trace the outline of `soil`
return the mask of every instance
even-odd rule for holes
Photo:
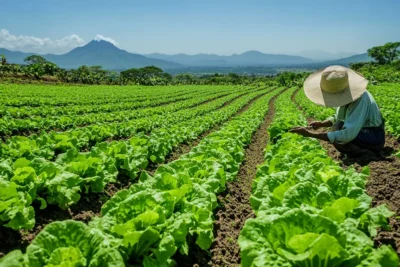
[[[129,178],[123,175],[118,178],[118,183],[110,184],[107,185],[103,193],[96,193],[82,194],[80,201],[76,204],[72,205],[68,210],[61,210],[57,205],[48,205],[46,209],[40,210],[39,203],[34,202],[33,205],[35,212],[35,218],[36,222],[34,228],[30,230],[23,230],[15,231],[9,228],[0,227],[0,258],[12,250],[19,249],[24,251],[29,244],[44,227],[51,222],[71,219],[78,221],[89,222],[93,216],[100,216],[101,208],[106,201],[117,192],[122,189],[130,187],[131,182]]]
[[[274,103],[276,96],[269,101],[269,111],[265,117],[263,122],[253,136],[252,141],[245,151],[245,158],[240,167],[236,181],[227,184],[227,190],[222,194],[218,196],[219,208],[215,211],[214,234],[215,239],[209,253],[198,248],[195,244],[191,244],[191,248],[189,256],[180,256],[177,258],[178,266],[240,266],[240,249],[237,240],[240,232],[246,220],[254,216],[249,200],[251,193],[252,178],[256,175],[258,165],[264,162],[264,150],[267,144],[268,138],[268,128],[275,114],[275,108]],[[246,111],[250,105],[247,105],[240,113]]]
[[[36,223],[33,229],[29,230],[25,230],[15,231],[9,228],[0,227],[0,258],[12,250],[19,249],[24,251],[29,244],[44,227],[51,222],[70,219],[86,222],[90,221],[93,216],[100,216],[101,208],[105,202],[117,192],[130,186],[132,182],[125,174],[119,174],[117,181],[119,182],[112,184],[108,184],[105,189],[104,193],[95,193],[83,194],[80,200],[77,204],[73,205],[67,210],[61,210],[58,206],[52,205],[48,205],[45,210],[40,210],[38,203],[34,203],[33,206],[35,210],[35,217]],[[218,125],[213,128],[203,133],[195,140],[187,144],[183,144],[176,148],[169,156],[166,161],[170,162],[178,158],[183,154],[189,152],[191,148],[195,146],[207,135],[219,129],[220,125]],[[264,94],[262,94],[249,101],[237,114],[244,112],[253,102]],[[147,171],[153,174],[157,167],[156,165],[148,167]],[[223,107],[228,105],[238,98],[247,93],[244,93],[236,98],[226,102]]]
[[[386,135],[386,142],[383,151],[378,155],[370,154],[355,158],[346,157],[336,150],[332,145],[327,142],[321,141],[321,145],[327,150],[329,156],[336,160],[344,168],[354,167],[358,172],[365,166],[370,167],[370,174],[366,189],[368,194],[373,198],[372,208],[382,204],[386,204],[392,211],[396,213],[389,221],[392,230],[379,229],[378,234],[374,239],[376,247],[384,244],[391,245],[400,257],[400,182],[400,158],[395,156],[394,152],[400,150],[400,144],[399,140],[389,135]],[[297,104],[295,101],[295,95],[297,92],[292,97],[292,101]],[[308,118],[309,123],[314,119]],[[301,110],[301,107],[297,107]]]
[[[219,130],[224,122],[222,122],[210,129],[204,132],[200,135],[194,140],[183,143],[179,145],[169,154],[164,162],[160,164],[154,164],[149,166],[146,171],[152,175],[153,175],[158,167],[163,164],[167,164],[173,161],[178,159],[182,155],[190,152],[191,149],[199,144],[202,139],[203,139],[211,133]],[[249,108],[254,101],[266,94],[261,94],[263,95],[258,96],[251,100],[240,110],[225,121],[230,121],[233,117],[238,115],[242,113]],[[221,109],[231,104],[232,102],[249,93],[245,93],[240,95],[226,102],[220,107],[217,110]],[[276,89],[275,88],[266,92],[268,93]],[[255,91],[265,90],[263,88]]]
[[[13,129],[11,135],[0,134],[0,139],[4,142],[11,137],[16,135],[29,137],[29,136],[43,132],[43,129],[35,129],[23,130]],[[88,126],[95,125],[94,123],[84,123],[77,125],[67,125],[62,128],[53,127],[49,129],[44,130],[44,132],[49,133],[53,131],[58,132],[62,132],[74,129],[84,128]],[[225,93],[227,94],[220,95],[198,103],[192,105],[187,107],[187,109],[196,107],[200,105],[204,105],[210,102],[226,96],[232,93]],[[191,97],[186,98],[178,100],[172,100],[164,102],[152,107],[166,106],[173,103],[186,100]],[[103,124],[123,122],[121,121],[113,121],[109,122],[105,121],[101,123]],[[109,138],[109,140],[119,140],[123,138]],[[100,113],[97,111],[93,112],[86,113],[84,114]],[[141,109],[144,107],[136,107],[135,109]],[[83,114],[77,114],[78,117]],[[28,117],[23,119],[29,119]],[[145,116],[140,118],[146,118]],[[19,117],[14,119],[20,119]],[[254,90],[257,91],[259,90]]]

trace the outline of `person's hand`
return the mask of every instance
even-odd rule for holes
[[[290,128],[289,132],[294,133],[301,135],[305,137],[310,137],[311,135],[311,133],[307,128],[303,127],[296,127],[291,129]]]
[[[310,123],[309,126],[313,128],[315,130],[321,128],[323,125],[323,123],[319,121],[314,121]]]

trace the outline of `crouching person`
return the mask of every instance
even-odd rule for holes
[[[331,117],[324,121],[318,121],[310,123],[310,127],[296,127],[289,131],[307,137],[311,137],[330,142],[334,145],[337,150],[350,156],[356,157],[365,154],[369,154],[373,152],[378,153],[383,149],[385,142],[385,136],[384,121],[378,106],[372,95],[366,90],[368,82],[363,76],[350,69],[339,66],[332,66],[317,72],[309,76],[304,84],[305,95],[314,103],[327,107],[338,107],[335,114]],[[323,127],[331,127],[331,130],[324,133],[310,131],[309,128],[316,130]]]

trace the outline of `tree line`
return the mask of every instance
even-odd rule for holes
[[[76,69],[64,69],[38,55],[33,55],[29,56],[24,59],[25,64],[21,65],[15,64],[8,64],[5,56],[1,54],[0,71],[0,77],[7,77],[12,80],[17,79],[25,80],[31,79],[65,83],[100,84],[121,85],[133,84],[150,86],[155,85],[203,84],[218,85],[230,85],[269,84],[274,83],[283,86],[300,86],[310,72],[283,72],[276,75],[239,75],[235,73],[223,74],[210,74],[198,76],[188,73],[175,75],[173,76],[159,68],[154,66],[149,66],[141,68],[133,68],[119,72],[104,69],[100,66],[82,66]],[[391,42],[384,45],[370,48],[367,54],[375,60],[371,62],[350,64],[351,68],[361,73],[374,83],[381,82],[400,82],[400,42]]]
[[[400,82],[400,42],[390,42],[380,46],[373,47],[368,50],[368,55],[375,60],[371,62],[365,62],[350,64],[350,67],[364,75],[372,84],[375,84],[385,82]]]
[[[25,58],[23,65],[15,64],[8,64],[4,55],[1,55],[0,77],[8,77],[12,79],[27,79],[45,81],[68,83],[97,84],[124,85],[130,84],[151,86],[154,85],[205,84],[224,85],[264,83],[271,82],[273,75],[258,76],[254,75],[249,76],[232,73],[226,74],[215,74],[196,76],[189,73],[175,75],[173,76],[159,68],[154,66],[148,66],[141,68],[133,68],[119,72],[104,69],[100,66],[82,66],[76,69],[63,69],[39,55],[32,55]]]

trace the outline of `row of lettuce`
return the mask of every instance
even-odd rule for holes
[[[95,105],[113,104],[130,103],[143,101],[154,100],[158,98],[170,97],[190,94],[194,92],[212,90],[216,87],[206,86],[158,86],[154,87],[136,86],[125,86],[127,87],[95,85],[97,86],[83,85],[64,85],[60,84],[56,85],[20,84],[0,84],[0,106],[3,107],[37,108],[56,107],[64,108],[69,107]],[[220,90],[234,88],[233,86],[219,86]]]
[[[366,193],[365,188],[369,172],[367,167],[359,174],[353,169],[344,170],[329,157],[317,140],[309,139],[287,132],[291,127],[305,124],[305,119],[289,99],[296,89],[293,88],[280,96],[276,102],[276,116],[269,129],[270,137],[274,142],[269,144],[266,149],[265,162],[260,166],[253,182],[250,202],[257,218],[247,220],[238,240],[241,250],[242,266],[267,266],[342,267],[399,267],[399,258],[390,245],[375,248],[372,239],[377,233],[377,228],[388,228],[387,219],[394,214],[383,205],[371,208],[371,198]]]
[[[150,104],[146,102],[142,104],[138,108],[131,104],[122,107],[120,111],[117,104],[115,110],[111,108],[105,111],[93,113],[85,113],[78,115],[65,115],[33,116],[22,118],[16,118],[8,116],[3,116],[0,120],[0,135],[28,135],[33,132],[34,133],[52,130],[62,131],[73,128],[96,124],[100,124],[117,122],[125,122],[139,118],[150,118],[155,115],[166,114],[183,109],[192,107],[206,101],[226,95],[239,92],[239,90],[228,89],[230,90],[205,90],[177,97],[173,97],[157,100]]]
[[[180,101],[196,97],[196,96],[217,93],[216,91],[204,90],[193,92],[172,93],[166,94],[167,93],[151,94],[146,98],[138,97],[123,101],[115,103],[112,103],[114,99],[110,99],[110,103],[96,103],[61,106],[52,105],[32,106],[15,107],[11,106],[2,106],[0,110],[0,116],[17,119],[28,118],[36,119],[45,118],[53,118],[56,116],[73,116],[87,114],[93,114],[111,112],[131,110],[135,109],[153,107],[166,104],[173,102]],[[221,90],[220,92],[234,92],[233,88],[225,90]]]
[[[196,110],[190,119],[176,121],[154,130],[148,135],[141,133],[136,134],[128,140],[97,143],[89,152],[80,152],[76,149],[72,148],[59,155],[55,161],[48,160],[39,156],[22,157],[14,159],[9,157],[0,161],[0,183],[2,187],[0,215],[0,223],[15,230],[24,229],[30,229],[35,225],[34,202],[40,203],[40,209],[45,209],[48,204],[57,205],[62,209],[66,209],[80,200],[82,195],[89,192],[96,193],[104,192],[106,185],[110,183],[116,183],[121,176],[134,180],[142,170],[146,169],[150,162],[157,163],[164,162],[166,156],[181,143],[190,141],[197,138],[200,134],[225,121],[237,112],[252,99],[267,92],[272,89],[266,89],[246,94],[234,100],[229,105],[223,106],[229,98],[219,100],[209,104],[203,109]]]
[[[0,145],[0,158],[5,159],[9,158],[14,159],[22,157],[30,158],[38,156],[49,160],[54,158],[59,154],[65,152],[69,149],[73,148],[77,150],[87,150],[98,143],[109,139],[116,140],[130,137],[139,132],[143,132],[148,133],[155,129],[163,127],[204,114],[222,106],[227,102],[252,91],[236,92],[228,95],[215,98],[215,95],[200,97],[195,100],[185,101],[185,103],[175,104],[171,104],[172,107],[163,107],[155,108],[156,111],[152,114],[150,110],[150,117],[144,117],[122,122],[96,124],[61,132],[53,131],[30,135],[31,136],[12,136]]]
[[[121,190],[102,207],[101,217],[96,217],[87,225],[81,222],[67,220],[49,224],[41,231],[27,248],[26,254],[18,250],[8,253],[0,262],[0,266],[127,266],[171,266],[175,263],[171,258],[175,253],[188,254],[189,249],[194,243],[203,249],[208,249],[213,241],[213,211],[217,206],[217,194],[225,190],[227,182],[234,179],[244,158],[244,147],[251,142],[252,134],[257,130],[268,110],[268,102],[279,90],[274,90],[257,98],[247,109],[221,126],[220,130],[210,134],[188,153],[183,155],[177,160],[159,167],[152,176],[145,172],[141,174],[139,181],[128,189]]]
[[[379,85],[370,85],[368,89],[376,100],[385,119],[385,130],[395,137],[400,138],[400,113],[397,111],[400,110],[400,88],[399,84],[393,83],[387,83]],[[318,106],[309,101],[302,90],[300,90],[296,97],[296,100],[303,109],[308,116],[320,120],[324,120],[332,115],[334,111],[330,108],[325,108],[321,106]]]

